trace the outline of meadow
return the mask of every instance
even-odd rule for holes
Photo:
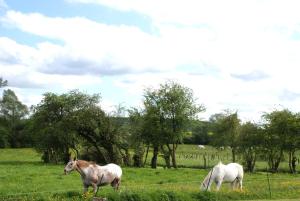
[[[200,153],[210,155],[211,158],[209,166],[217,162],[221,158],[226,162],[228,150],[223,151],[217,155],[218,151],[211,148],[199,151],[195,145],[184,145],[179,148],[178,153],[178,163],[181,167],[177,169],[164,169],[162,166],[157,169],[145,168],[123,168],[123,175],[121,187],[119,192],[114,192],[110,186],[106,186],[99,191],[97,195],[103,197],[107,197],[109,201],[169,201],[224,200],[257,200],[280,199],[280,201],[289,199],[300,200],[300,174],[293,175],[286,173],[282,173],[270,174],[262,171],[252,174],[246,173],[244,180],[244,191],[231,191],[228,184],[223,184],[220,192],[199,192],[199,186],[209,169],[200,169],[203,165],[203,157]],[[57,201],[74,200],[91,200],[91,194],[86,198],[82,196],[82,185],[80,177],[78,173],[74,172],[68,175],[63,175],[64,164],[56,165],[43,164],[40,160],[40,155],[31,149],[0,149],[0,200],[53,200]],[[260,161],[259,165],[263,170],[264,163]],[[163,161],[160,159],[159,163],[163,165]]]

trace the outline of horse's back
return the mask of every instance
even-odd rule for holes
[[[243,167],[243,166],[237,163],[231,163],[227,164],[227,168],[228,167],[231,169],[236,169],[237,173],[237,177],[241,178],[242,179],[244,174]]]
[[[222,170],[224,177],[223,176],[224,181],[231,182],[237,178],[241,178],[242,180],[243,176],[243,169],[241,165],[236,163],[228,163],[230,164],[220,166],[220,167]]]
[[[112,174],[116,177],[121,178],[122,174],[122,170],[120,166],[113,163],[111,163],[104,166],[101,166],[101,169],[106,171]]]

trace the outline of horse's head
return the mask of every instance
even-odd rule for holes
[[[213,170],[211,170],[204,179],[202,183],[201,184],[200,189],[201,191],[205,191],[209,190],[208,191],[210,190],[210,186],[212,181],[210,180],[213,178],[211,178],[213,175],[212,176]]]
[[[75,160],[70,160],[67,164],[64,169],[64,173],[67,174],[74,170],[75,168],[76,170],[76,165],[77,161]]]
[[[205,182],[202,182],[201,187],[200,185],[200,190],[203,191],[207,190],[207,186]]]

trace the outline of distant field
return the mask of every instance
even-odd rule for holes
[[[205,149],[201,149],[196,145],[179,145],[177,152],[177,163],[179,167],[204,168],[204,156],[206,157],[207,167],[212,167],[220,161],[224,163],[228,163],[232,161],[231,151],[228,147],[223,150],[218,150],[210,146],[205,146]],[[262,169],[264,172],[267,168],[267,162],[265,161],[258,160],[256,163],[255,169],[262,171]],[[288,172],[288,158],[289,157],[285,156],[285,160],[281,163],[279,167],[280,171]],[[158,164],[162,166],[165,164],[163,158],[159,156]],[[152,158],[152,153],[150,152],[146,163],[150,166],[151,156]],[[241,156],[237,155],[237,162],[242,163],[242,159]],[[297,170],[300,171],[300,166],[297,166]]]
[[[123,178],[120,192],[115,192],[108,186],[98,192],[98,196],[103,196],[115,201],[146,201],[150,200],[161,201],[185,201],[208,200],[254,200],[279,199],[285,200],[291,198],[296,198],[300,197],[300,175],[292,175],[283,173],[267,175],[261,172],[253,174],[246,174],[244,182],[244,192],[235,191],[235,192],[230,191],[228,183],[223,185],[220,192],[205,193],[199,191],[199,185],[209,170],[191,168],[167,169],[159,168],[155,170],[148,168],[123,168]],[[70,200],[92,200],[82,198],[82,185],[78,173],[74,172],[68,176],[63,175],[63,165],[46,165],[40,162],[40,155],[31,149],[0,149],[0,200],[55,200],[59,201]],[[179,164],[185,164],[185,166],[197,166],[196,163],[201,166],[201,159],[188,159],[178,158]],[[180,147],[178,151],[183,153],[192,152],[198,153],[197,147],[185,145]],[[269,175],[271,193],[269,192],[268,179]],[[207,152],[214,150],[207,149]],[[222,154],[226,156],[226,152]]]

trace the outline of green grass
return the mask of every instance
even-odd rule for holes
[[[208,193],[199,191],[199,187],[201,182],[210,169],[198,169],[194,168],[164,169],[160,167],[159,169],[141,168],[123,168],[123,176],[120,192],[114,192],[110,186],[106,186],[98,192],[98,196],[106,197],[110,200],[121,201],[148,201],[152,200],[163,201],[169,201],[224,200],[250,200],[269,199],[270,195],[268,189],[268,176],[270,180],[271,195],[271,199],[283,199],[296,198],[300,197],[300,176],[283,173],[273,174],[268,175],[262,172],[245,175],[243,192],[236,191],[232,192],[227,184],[223,184],[220,192],[214,192]],[[0,149],[0,200],[58,200],[62,201],[67,200],[91,200],[90,197],[86,199],[82,196],[82,185],[80,177],[78,173],[74,172],[68,175],[63,175],[63,165],[46,165],[40,162],[40,155],[31,149]],[[184,166],[195,166],[196,162],[201,163],[201,159],[190,159],[178,160],[179,164],[184,164]],[[180,148],[183,154],[186,153],[199,152],[194,147],[186,145]],[[212,149],[207,151],[215,151]]]

